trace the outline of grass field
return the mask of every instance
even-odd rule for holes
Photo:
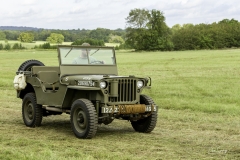
[[[46,65],[58,65],[57,56],[56,51],[37,51],[33,50],[13,51],[0,51],[0,88],[1,92],[0,101],[0,108],[1,112],[0,121],[0,159],[90,159],[195,159],[240,159],[240,87],[239,83],[240,71],[240,49],[229,50],[166,52],[141,52],[117,51],[117,60],[120,75],[150,76],[152,79],[152,89],[144,92],[153,98],[159,107],[159,114],[157,126],[151,134],[144,134],[135,132],[127,121],[114,120],[109,126],[99,125],[96,137],[90,140],[83,140],[75,138],[70,126],[70,119],[69,115],[50,116],[43,119],[42,126],[37,128],[28,128],[23,123],[21,115],[21,100],[16,98],[16,93],[12,84],[15,73],[18,68],[25,60],[32,59],[36,59],[41,61]]]

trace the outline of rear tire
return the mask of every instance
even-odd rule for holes
[[[79,99],[75,101],[74,102],[71,107],[71,123],[72,129],[74,133],[77,138],[88,139],[94,137],[97,131],[97,126],[98,120],[96,111],[92,102],[86,99]]]
[[[37,127],[41,125],[43,113],[42,106],[37,104],[36,102],[36,98],[35,93],[28,93],[24,96],[22,106],[22,114],[23,120],[26,126],[31,127]]]
[[[45,66],[43,63],[37,60],[28,60],[24,62],[23,62],[18,69],[18,71],[31,71],[32,66]]]
[[[155,127],[157,122],[157,117],[158,111],[153,111],[151,115],[146,118],[135,121],[131,121],[131,124],[135,131],[140,132],[146,133],[150,133]],[[140,98],[140,103],[143,104],[147,105],[152,104],[156,105],[155,104],[154,101],[149,97],[145,95],[141,95]]]

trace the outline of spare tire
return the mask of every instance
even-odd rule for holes
[[[31,71],[32,66],[45,66],[43,63],[37,60],[28,60],[24,62],[23,62],[18,69],[18,71]]]

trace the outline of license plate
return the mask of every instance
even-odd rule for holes
[[[118,113],[119,111],[119,106],[109,106],[105,107],[101,107],[101,113]],[[145,105],[145,112],[151,112],[152,110],[152,105]],[[153,107],[153,111],[157,111],[157,108],[155,104]]]

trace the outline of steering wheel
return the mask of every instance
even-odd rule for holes
[[[104,62],[102,61],[94,61],[89,64],[104,64]]]

